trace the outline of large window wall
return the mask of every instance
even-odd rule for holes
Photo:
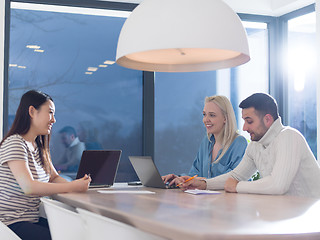
[[[136,175],[128,159],[128,155],[142,155],[142,72],[124,68],[114,63],[118,36],[128,13],[103,10],[79,9],[37,5],[12,4],[11,17],[9,71],[8,99],[8,128],[13,120],[21,95],[29,89],[38,89],[52,96],[56,106],[56,122],[52,131],[51,150],[53,163],[59,162],[63,155],[65,148],[62,144],[60,130],[67,125],[75,129],[80,141],[85,143],[87,150],[100,149],[119,149],[123,150],[116,181],[126,181],[136,179]]]
[[[208,72],[188,73],[159,73],[151,74],[123,68],[114,63],[117,39],[128,12],[120,11],[101,11],[101,8],[120,9],[124,6],[102,1],[73,1],[83,7],[67,9],[51,11],[49,5],[36,9],[19,7],[12,2],[11,11],[9,71],[5,93],[8,97],[6,104],[8,113],[4,120],[5,133],[13,120],[17,105],[22,93],[33,88],[42,90],[53,96],[56,106],[57,122],[54,127],[51,146],[53,160],[59,159],[64,149],[61,143],[59,131],[63,126],[71,126],[75,128],[81,141],[96,149],[123,149],[117,181],[125,181],[136,180],[136,175],[128,160],[128,155],[152,155],[162,175],[170,172],[181,173],[188,172],[205,132],[202,121],[202,109],[205,96],[216,95],[225,95],[230,99],[237,117],[239,132],[249,139],[248,135],[242,131],[243,120],[238,106],[241,100],[255,92],[268,92],[278,100],[284,122],[300,130],[305,136],[314,153],[316,154],[315,80],[312,80],[312,70],[306,68],[304,88],[297,91],[295,87],[295,81],[301,72],[294,72],[302,68],[301,61],[299,67],[294,66],[285,79],[281,77],[286,70],[274,64],[271,56],[282,53],[279,48],[273,49],[277,45],[282,46],[281,32],[285,32],[288,25],[288,56],[297,63],[300,57],[291,57],[301,44],[305,42],[309,48],[314,44],[313,40],[314,32],[303,30],[295,24],[294,18],[305,14],[299,14],[289,18],[275,18],[240,14],[248,35],[251,60],[247,63],[236,68]],[[90,6],[91,2],[95,2],[93,8],[83,9],[86,5]],[[302,17],[295,20],[299,23],[306,21]],[[279,86],[284,86],[279,89],[272,86]],[[311,57],[309,62],[315,62]]]

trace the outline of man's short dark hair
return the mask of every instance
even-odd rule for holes
[[[74,135],[76,138],[77,136],[76,132],[74,128],[70,126],[66,126],[60,130],[59,133],[65,133],[69,135],[70,137],[70,135]]]
[[[275,121],[279,116],[278,111],[278,107],[275,99],[271,96],[267,94],[263,93],[255,93],[250,96],[242,101],[239,105],[240,109],[245,109],[253,107],[254,109],[264,117],[266,114],[270,114],[273,118]]]

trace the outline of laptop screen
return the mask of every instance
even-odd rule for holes
[[[92,180],[90,185],[113,185],[118,167],[121,154],[121,150],[85,150],[82,155],[81,160],[77,174],[77,179],[82,178],[85,174],[89,174]]]
[[[133,166],[140,180],[144,186],[162,188],[167,188],[167,187],[164,183],[158,170],[151,157],[149,156],[129,156],[129,159]]]

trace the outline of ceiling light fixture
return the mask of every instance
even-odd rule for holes
[[[107,60],[103,63],[106,64],[111,65],[115,63],[115,61]]]
[[[147,71],[172,72],[187,72],[217,70],[217,69],[234,67],[245,63],[250,60],[248,44],[246,33],[239,17],[230,7],[221,0],[144,0],[140,5],[135,8],[124,24],[120,33],[117,48],[116,62],[120,65],[129,68]]]
[[[91,71],[94,72],[98,70],[98,68],[96,67],[89,67],[88,66],[87,71]]]
[[[32,49],[40,49],[40,46],[36,45],[28,45],[25,47]]]

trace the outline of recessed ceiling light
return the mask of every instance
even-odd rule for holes
[[[93,73],[91,72],[85,72],[85,74],[90,75]]]
[[[9,67],[17,67],[19,65],[15,64],[9,64]]]
[[[32,49],[40,49],[40,46],[36,45],[28,45],[25,47]]]
[[[18,66],[18,68],[25,69],[26,69],[26,66]]]
[[[34,52],[39,52],[43,53],[45,51],[41,49],[35,49]]]
[[[111,65],[115,63],[115,61],[107,60],[103,63],[106,64]]]
[[[87,71],[92,71],[93,72],[98,70],[98,68],[96,67],[88,67]]]
[[[104,68],[108,67],[106,66],[108,65],[101,65],[103,64],[99,65],[99,67]]]

